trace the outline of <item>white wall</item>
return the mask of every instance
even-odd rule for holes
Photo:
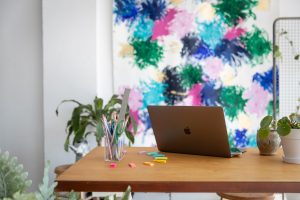
[[[44,107],[45,159],[51,161],[52,169],[60,164],[73,163],[75,158],[72,152],[66,153],[63,149],[63,145],[66,137],[65,130],[66,123],[70,116],[72,111],[73,105],[65,105],[61,107],[60,117],[56,117],[55,112],[56,106],[64,99],[75,99],[85,103],[91,103],[97,92],[97,83],[96,79],[97,75],[96,64],[96,0],[43,0],[43,23],[44,61]]]
[[[300,1],[298,0],[280,0],[280,8],[279,6],[280,12],[280,17],[300,17],[300,13],[299,11],[300,5]]]
[[[20,1],[6,0],[1,0],[0,3],[0,149],[9,151],[13,155],[18,157],[20,162],[29,173],[29,178],[33,180],[32,189],[36,189],[37,183],[41,182],[44,164],[43,137],[43,125],[42,74],[42,6],[41,0],[24,0]]]

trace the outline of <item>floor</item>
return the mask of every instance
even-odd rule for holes
[[[220,197],[214,193],[135,193],[133,197],[133,200],[184,200],[220,200]],[[276,194],[275,199],[276,200],[299,200],[300,198],[299,194],[285,194],[283,199],[281,194]],[[110,194],[112,193],[101,193],[102,195],[100,196],[105,196]],[[118,197],[122,195],[122,193],[118,193]],[[95,192],[94,195],[96,196]]]

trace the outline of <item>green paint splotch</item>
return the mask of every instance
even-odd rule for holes
[[[193,85],[198,83],[202,82],[202,70],[201,66],[185,65],[180,73],[181,79],[182,79],[181,83],[182,87],[187,88],[192,88]]]
[[[245,36],[241,37],[242,42],[244,43],[246,48],[250,55],[252,59],[251,59],[253,64],[259,64],[263,63],[265,57],[269,55],[271,53],[272,47],[271,43],[268,39],[268,36],[266,32],[262,30],[255,26],[253,28],[254,30],[245,34]]]
[[[239,113],[244,111],[245,104],[248,101],[242,98],[244,89],[240,87],[234,86],[228,86],[230,87],[225,87],[221,90],[220,97],[221,105],[223,106],[225,114],[230,120],[236,119]]]
[[[158,62],[163,58],[163,47],[160,46],[157,42],[158,41],[151,41],[149,37],[149,39],[145,41],[140,39],[134,38],[133,38],[131,42],[132,47],[133,45],[134,51],[134,61],[137,66],[141,69],[144,69],[150,66],[157,67]]]
[[[247,18],[251,17],[255,18],[256,17],[252,9],[258,4],[258,0],[218,0],[218,1],[214,6],[216,10],[217,14],[218,14],[223,17],[226,24],[230,26],[236,25],[238,24],[240,19],[243,20],[247,19]]]

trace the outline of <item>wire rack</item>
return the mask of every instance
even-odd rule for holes
[[[279,114],[279,117],[285,116],[295,111],[298,104],[298,98],[300,98],[300,59],[295,58],[300,52],[300,17],[295,17],[291,18],[279,18],[274,21],[273,28],[273,48],[275,53],[276,46],[279,47],[279,51],[282,53],[280,57],[273,56],[273,75],[274,87],[273,92],[274,106],[273,104],[274,117],[276,117],[276,113]],[[279,100],[279,113],[275,111],[277,111],[277,100]],[[276,70],[278,70],[279,80],[276,79]],[[277,88],[279,85],[279,99],[278,97]],[[279,83],[278,85],[277,80]]]

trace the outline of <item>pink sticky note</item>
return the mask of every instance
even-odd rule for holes
[[[128,164],[130,168],[136,168],[136,164],[134,163],[130,163]]]
[[[142,154],[146,154],[146,151],[140,151],[137,153]]]
[[[112,168],[116,168],[117,166],[117,164],[115,163],[110,163],[109,167]]]

